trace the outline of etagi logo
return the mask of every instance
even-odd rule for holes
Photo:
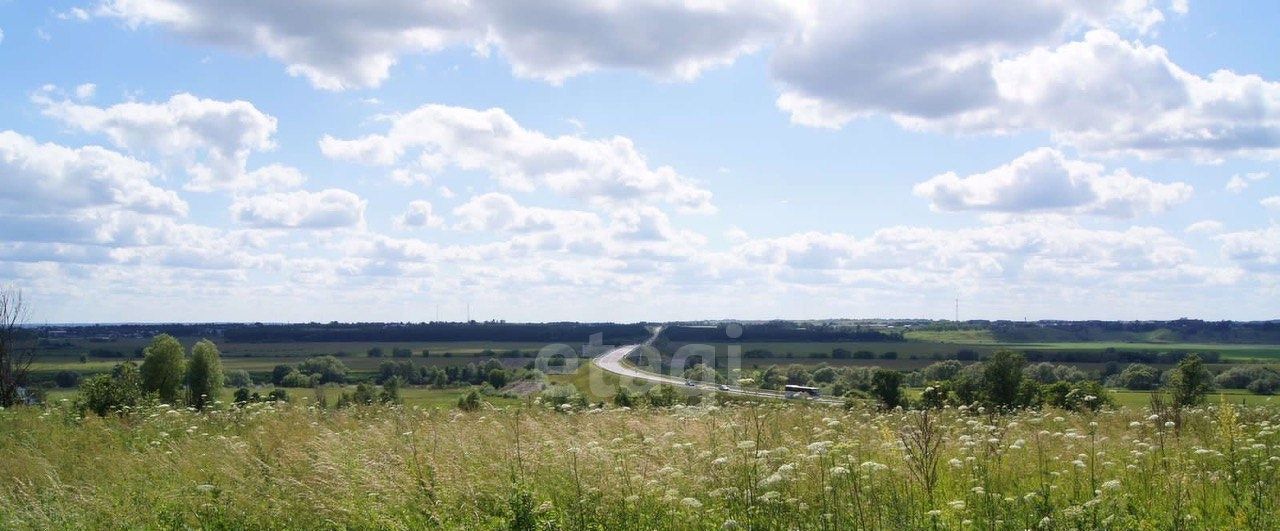
[[[648,340],[642,343],[625,345],[606,344],[602,333],[591,334],[587,343],[578,349],[566,344],[550,344],[540,349],[534,361],[535,368],[546,374],[564,375],[574,373],[592,363],[597,366],[587,368],[589,391],[596,396],[610,396],[624,389],[634,394],[643,394],[656,385],[686,385],[706,387],[726,383],[739,384],[743,359],[741,345],[733,342],[743,336],[743,326],[737,322],[719,326],[728,342],[672,344],[662,334],[664,327],[654,327]]]

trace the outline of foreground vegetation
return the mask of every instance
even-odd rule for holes
[[[997,416],[974,407],[921,411],[828,408],[797,404],[742,404],[643,409],[552,409],[538,404],[472,412],[373,404],[332,411],[300,400],[215,407],[205,412],[155,405],[108,417],[84,416],[70,406],[0,410],[0,526],[7,529],[181,527],[230,528],[490,528],[541,529],[956,528],[974,521],[990,529],[1226,529],[1273,529],[1279,526],[1280,415],[1272,408],[1217,405],[1180,411],[1131,408],[1076,414],[1050,409]]]

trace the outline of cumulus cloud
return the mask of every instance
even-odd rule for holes
[[[1229,192],[1239,193],[1248,188],[1251,183],[1265,179],[1271,175],[1267,172],[1254,172],[1243,174],[1236,174],[1231,177],[1225,187]]]
[[[397,217],[394,221],[395,226],[403,229],[433,227],[438,227],[443,225],[443,219],[434,213],[432,203],[422,200],[415,200],[410,202],[407,211]]]
[[[1222,222],[1215,220],[1201,220],[1188,225],[1184,230],[1185,233],[1192,234],[1214,234],[1222,232],[1225,227]]]
[[[339,189],[326,189],[318,192],[302,191],[271,193],[253,196],[236,197],[230,208],[233,219],[243,225],[258,228],[322,229],[353,227],[363,224],[367,202],[352,192]]]
[[[0,203],[5,205],[4,211],[9,213],[64,214],[69,211],[93,207],[114,207],[139,213],[184,216],[188,213],[188,204],[174,192],[157,187],[152,181],[160,175],[148,164],[110,150],[95,146],[72,148],[50,143],[40,143],[31,138],[12,131],[1,131],[0,136],[0,177],[4,184],[0,189]]]
[[[1235,154],[1272,159],[1280,154],[1280,84],[1222,69],[1202,78],[1175,64],[1162,47],[1127,40],[1113,30],[1118,26],[1149,30],[1164,17],[1147,2],[1019,2],[1015,7],[1001,2],[946,2],[912,1],[895,3],[893,7],[820,1],[803,29],[782,43],[771,60],[771,72],[784,88],[776,103],[795,123],[834,129],[868,115],[888,115],[908,128],[997,134],[1025,130],[1047,130],[1058,143],[1095,153],[1155,157],[1184,157],[1213,161]],[[1070,40],[1080,28],[1092,28],[1078,40]]]
[[[590,212],[529,207],[521,205],[511,196],[499,193],[489,193],[473,197],[453,210],[454,216],[458,218],[457,228],[463,230],[477,230],[519,232],[528,232],[569,229],[598,229],[601,225],[599,217]]]
[[[726,64],[769,43],[791,26],[795,11],[787,2],[735,0],[716,1],[638,0],[625,2],[480,0],[424,2],[397,0],[377,4],[311,3],[303,7],[279,0],[229,3],[212,0],[104,0],[95,11],[98,15],[123,20],[129,27],[155,25],[196,42],[262,54],[285,63],[288,74],[307,78],[315,87],[331,90],[378,86],[388,77],[390,68],[405,54],[438,51],[451,46],[469,46],[483,53],[495,49],[504,56],[518,75],[556,82],[577,74],[604,68],[639,69],[664,78],[690,78],[709,67]]]
[[[320,142],[321,151],[330,158],[379,165],[392,165],[404,162],[409,154],[415,155],[408,162],[411,171],[433,173],[450,168],[486,172],[509,189],[530,190],[540,185],[560,194],[601,205],[660,201],[685,211],[712,212],[711,193],[667,166],[652,168],[630,139],[619,136],[602,139],[587,139],[575,136],[550,136],[523,127],[501,109],[478,110],[440,105],[426,105],[405,114],[389,117],[390,127],[386,134],[374,134],[352,139],[339,139],[326,135]]]
[[[1276,196],[1272,196],[1265,198],[1260,201],[1260,204],[1268,209],[1280,212],[1280,195]]]
[[[1269,273],[1280,273],[1280,226],[1273,225],[1267,228],[1223,234],[1217,237],[1222,244],[1221,251],[1223,256],[1235,262],[1245,269],[1256,272]]]
[[[1108,154],[1131,154],[1146,157],[1185,156],[1209,160],[1235,154],[1269,157],[1280,155],[1280,83],[1266,81],[1260,77],[1219,70],[1205,78],[1192,74],[1172,62],[1163,48],[1126,41],[1110,30],[1093,30],[1081,40],[1053,48],[1040,48],[996,64],[992,71],[1001,97],[997,113],[960,127],[1005,129],[1036,128],[1052,131],[1055,140],[1087,151]]]
[[[910,0],[889,5],[876,2],[848,2],[820,0],[812,3],[802,26],[779,45],[770,63],[771,74],[784,85],[777,104],[799,124],[836,128],[863,115],[880,114],[934,120],[966,114],[993,104],[998,98],[998,88],[991,75],[992,65],[1003,56],[1038,45],[1059,42],[1078,26],[1112,23],[1147,30],[1161,19],[1160,13],[1144,1],[1124,2],[1029,1],[1012,4],[995,0],[962,3],[931,0]]]
[[[1060,151],[1050,148],[1041,148],[1029,152],[1004,165],[983,173],[960,177],[953,172],[941,174],[914,186],[914,194],[931,200],[933,209],[947,211],[971,210],[1004,213],[1058,212],[1129,217],[1150,213],[1159,213],[1190,198],[1193,188],[1185,183],[1165,184],[1134,176],[1123,169],[1108,173],[1102,165],[1066,158]]]
[[[750,241],[735,247],[734,253],[746,262],[768,266],[774,279],[838,285],[872,283],[885,285],[952,286],[988,281],[1010,286],[1026,280],[1050,285],[1067,278],[1080,283],[1139,282],[1181,274],[1198,278],[1209,273],[1193,265],[1194,251],[1161,229],[1150,227],[1132,227],[1124,231],[1087,229],[1064,219],[1045,219],[953,230],[918,227],[892,227],[878,230],[864,238],[842,233],[809,232]]]
[[[52,99],[48,91],[40,91],[33,98],[42,108],[44,114],[82,131],[104,135],[116,146],[133,151],[155,153],[184,167],[191,177],[185,188],[194,191],[269,189],[282,184],[280,168],[249,172],[245,169],[251,153],[273,149],[277,120],[246,101],[224,101],[200,98],[186,93],[178,94],[163,102],[151,103],[129,102],[103,107]],[[294,183],[297,178],[287,177],[283,182]]]

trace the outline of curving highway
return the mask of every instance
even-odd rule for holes
[[[774,399],[787,399],[783,393],[755,388],[747,388],[736,386],[728,386],[722,389],[719,385],[707,382],[693,381],[693,385],[688,385],[685,379],[642,370],[626,362],[625,359],[638,348],[651,345],[661,331],[658,327],[652,337],[644,343],[618,347],[594,358],[592,362],[603,370],[623,376],[656,383],[683,386],[704,391]],[[842,404],[842,400],[826,397],[818,398],[794,398],[789,400],[830,404]]]

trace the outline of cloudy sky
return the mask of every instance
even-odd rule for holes
[[[430,320],[489,319],[519,320],[661,320],[707,318],[951,317],[958,296],[963,318],[1277,318],[1280,310],[1280,5],[1273,1],[907,0],[896,2],[804,0],[381,0],[124,0],[0,1],[0,283],[17,285],[33,301],[36,322]]]

